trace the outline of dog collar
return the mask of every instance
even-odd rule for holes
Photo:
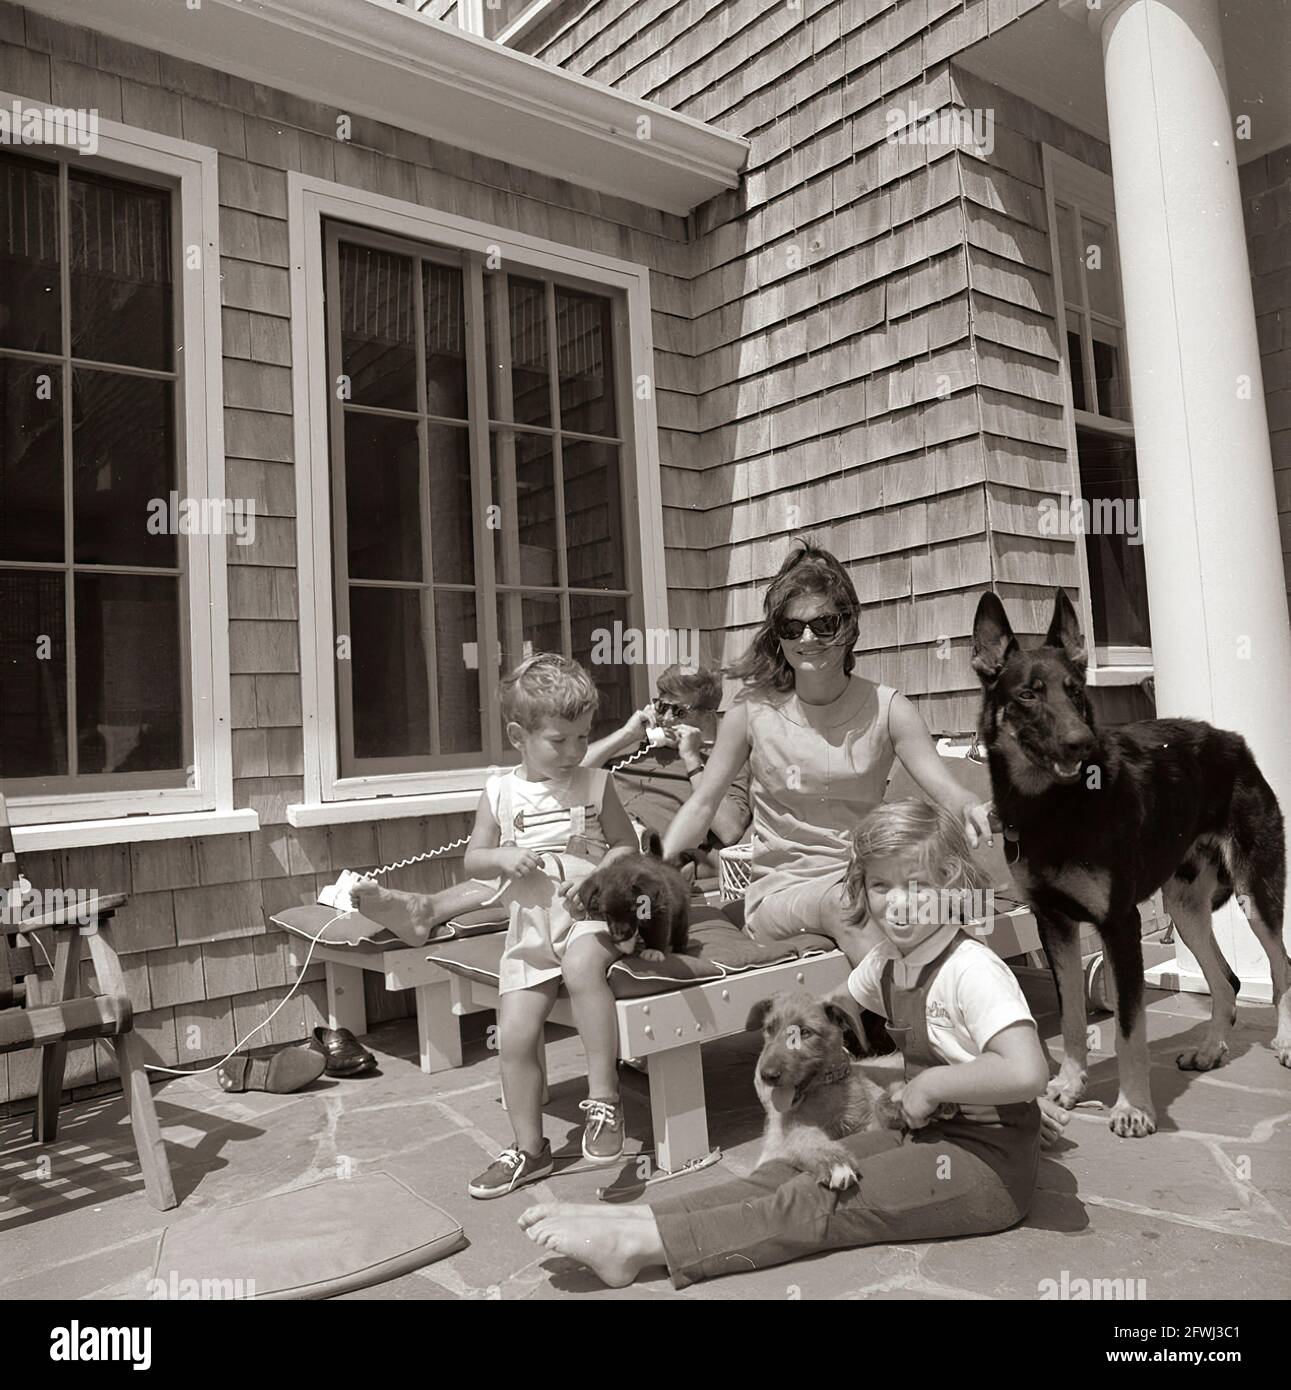
[[[839,1063],[819,1077],[805,1090],[801,1094],[801,1099],[819,1089],[838,1083],[846,1079],[850,1075],[851,1065],[849,1060],[845,1056]]]

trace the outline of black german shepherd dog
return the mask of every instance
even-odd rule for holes
[[[1081,923],[1093,923],[1103,942],[1115,1016],[1120,1089],[1109,1125],[1121,1137],[1144,1137],[1157,1128],[1149,1084],[1139,903],[1161,887],[1165,908],[1202,969],[1212,998],[1212,1017],[1202,1046],[1177,1056],[1180,1069],[1205,1071],[1220,1065],[1233,1021],[1238,982],[1212,936],[1211,913],[1234,894],[1270,960],[1278,1025],[1272,1046],[1281,1065],[1291,1067],[1291,972],[1282,937],[1285,858],[1283,819],[1278,803],[1242,737],[1191,719],[1156,719],[1099,731],[1086,696],[1086,651],[1073,606],[1058,588],[1050,628],[1038,649],[1020,649],[998,596],[988,590],[979,601],[974,624],[972,664],[985,686],[979,734],[988,754],[996,813],[1019,852],[1011,871],[1020,894],[1033,908],[1060,998],[1065,1055],[1048,1095],[1065,1108],[1073,1108],[1086,1088],[1087,1045],[1079,935]]]

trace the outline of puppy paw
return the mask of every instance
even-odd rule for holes
[[[1291,1038],[1285,1038],[1278,1036],[1272,1040],[1272,1049],[1279,1063],[1284,1067],[1291,1068]]]
[[[648,948],[640,950],[638,954],[640,959],[651,961],[662,961],[665,957],[665,952],[653,949]]]
[[[834,1190],[843,1190],[859,1180],[859,1176],[855,1169],[847,1162],[836,1162],[830,1169],[828,1179],[823,1184]]]
[[[1073,1109],[1084,1096],[1086,1088],[1086,1074],[1083,1069],[1078,1071],[1062,1071],[1048,1082],[1046,1096],[1064,1109]]]

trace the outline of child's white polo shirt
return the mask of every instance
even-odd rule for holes
[[[947,1063],[969,1062],[981,1056],[990,1040],[1004,1028],[1021,1021],[1035,1023],[1018,982],[1002,958],[988,946],[966,934],[963,941],[941,966],[927,994],[927,1019],[929,1040],[937,1054]],[[880,980],[886,961],[895,959],[894,984],[902,987],[905,974],[912,984],[921,966],[936,958],[960,928],[945,926],[905,956],[886,940],[872,950],[851,973],[848,980],[849,993],[863,1007],[885,1016]]]

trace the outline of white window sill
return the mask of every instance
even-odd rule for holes
[[[245,808],[231,811],[190,812],[164,815],[142,815],[13,827],[15,850],[19,853],[56,849],[251,832],[260,828],[256,810]]]
[[[1154,665],[1138,665],[1112,666],[1091,667],[1087,674],[1087,685],[1095,687],[1104,687],[1137,685],[1145,679],[1154,675]]]
[[[403,796],[386,796],[340,800],[318,803],[300,803],[287,806],[287,821],[293,827],[320,826],[398,818],[423,817],[473,811],[479,802],[480,792],[478,788]]]

